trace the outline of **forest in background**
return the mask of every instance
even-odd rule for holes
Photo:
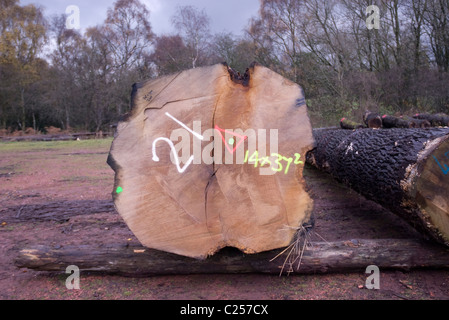
[[[170,18],[177,34],[154,35],[151,25],[151,12],[138,0],[118,0],[108,9],[106,21],[82,32],[66,28],[66,15],[45,17],[42,9],[34,5],[21,5],[19,0],[0,0],[0,135],[18,131],[46,132],[46,128],[53,126],[63,130],[108,131],[129,108],[131,89],[134,83],[187,69],[224,62],[241,73],[254,61],[270,68],[302,86],[305,92],[312,123],[316,127],[337,125],[341,117],[360,119],[366,110],[390,114],[408,114],[418,112],[449,112],[449,0],[261,0],[258,14],[249,20],[246,28],[240,35],[224,32],[213,34],[210,29],[210,18],[205,11],[192,6],[179,6],[175,15]],[[367,28],[367,8],[374,4],[380,9],[379,28]]]

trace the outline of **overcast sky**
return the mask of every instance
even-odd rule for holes
[[[172,33],[174,32],[170,20],[178,5],[192,5],[200,9],[205,9],[211,20],[211,31],[214,33],[225,31],[232,32],[238,36],[247,25],[249,18],[256,15],[259,8],[259,0],[140,0],[150,9],[150,21],[154,32],[158,35]],[[69,5],[75,5],[79,7],[80,13],[80,24],[82,31],[87,27],[94,26],[101,23],[105,20],[108,8],[113,7],[114,0],[22,0],[19,2],[23,5],[31,3],[44,7],[46,16],[65,13],[66,9]]]

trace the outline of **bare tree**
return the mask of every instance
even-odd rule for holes
[[[247,33],[253,40],[258,49],[257,51],[259,59],[271,64],[284,64],[284,70],[291,74],[289,76],[292,80],[299,82],[299,56],[302,50],[301,43],[301,31],[303,21],[308,18],[304,14],[304,1],[292,0],[262,0],[260,6],[259,17],[251,20]],[[271,55],[267,55],[267,51],[271,51]]]
[[[406,14],[410,21],[410,27],[411,33],[413,37],[413,61],[414,71],[417,72],[422,62],[422,50],[422,43],[423,43],[422,39],[424,34],[425,14],[428,4],[428,0],[411,0],[407,3]]]
[[[172,73],[184,70],[190,68],[191,64],[191,61],[189,57],[189,50],[184,43],[183,39],[178,35],[173,36],[161,36],[156,38],[154,52],[149,56],[149,60],[156,66],[157,74],[158,76]]]
[[[108,14],[102,31],[108,42],[112,54],[114,58],[114,63],[116,68],[128,68],[134,66],[141,57],[143,51],[147,50],[151,44],[154,37],[149,20],[150,11],[138,0],[117,0],[112,8],[108,10]]]
[[[129,77],[130,70],[134,70],[144,63],[144,58],[149,49],[152,44],[154,37],[149,20],[150,13],[144,4],[137,0],[117,0],[112,8],[108,10],[107,18],[104,25],[100,26],[100,31],[107,42],[110,53],[113,60],[115,82],[116,86],[115,90],[117,102],[117,113],[122,114],[123,110],[129,106],[129,98],[122,98],[128,94],[133,82],[137,82],[137,79],[132,80],[133,77]]]
[[[178,6],[176,13],[172,18],[172,24],[180,33],[186,45],[190,52],[190,56],[192,68],[197,67],[202,62],[204,63],[206,56],[208,39],[210,35],[209,26],[210,28],[210,19],[204,10],[200,10],[193,6]]]
[[[428,2],[425,18],[427,25],[428,25],[427,30],[431,46],[432,55],[436,64],[441,71],[448,72],[449,70],[449,0],[434,0]]]
[[[236,36],[231,33],[223,33],[215,34],[211,47],[213,52],[214,58],[218,62],[226,62],[231,68],[243,74],[246,70],[255,59],[255,48],[252,42]]]

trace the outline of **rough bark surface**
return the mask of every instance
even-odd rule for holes
[[[430,114],[425,113],[421,114],[415,114],[413,117],[417,119],[425,120],[429,121],[432,126],[441,126],[446,127],[444,126],[449,126],[449,116],[445,114]]]
[[[410,122],[397,117],[387,115],[383,115],[382,118],[382,124],[384,128],[408,128],[413,127],[412,123],[410,123]]]
[[[314,129],[314,135],[317,145],[316,149],[308,153],[307,159],[311,164],[329,173],[335,178],[349,186],[369,199],[375,201],[405,219],[420,231],[445,244],[449,243],[449,171],[449,129],[407,129],[359,130],[353,131],[334,129]]]

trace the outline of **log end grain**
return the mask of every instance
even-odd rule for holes
[[[382,119],[380,115],[379,114],[368,111],[364,114],[363,119],[366,125],[370,128],[377,129],[382,127]]]
[[[226,246],[233,246],[247,253],[256,253],[289,245],[298,227],[310,218],[313,202],[305,189],[305,182],[302,176],[305,154],[315,146],[302,87],[259,65],[252,65],[244,75],[237,74],[222,63],[214,66],[193,69],[135,85],[132,97],[133,110],[118,124],[117,133],[112,145],[108,162],[116,173],[113,195],[116,209],[141,243],[147,247],[200,259],[204,259]],[[248,150],[248,161],[237,162],[242,159]]]
[[[444,136],[434,141],[427,146],[420,156],[424,158],[416,169],[415,176],[413,180],[413,193],[427,227],[432,231],[436,238],[447,245],[449,245],[449,151],[449,136]]]

